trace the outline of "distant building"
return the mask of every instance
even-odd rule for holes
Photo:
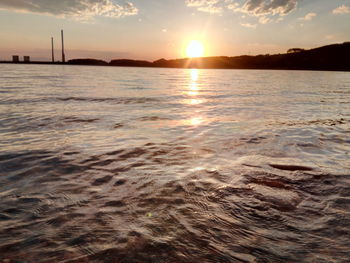
[[[24,56],[23,59],[24,57],[24,62],[30,62],[30,56]]]
[[[12,62],[19,62],[19,56],[17,55],[13,55],[12,58]]]

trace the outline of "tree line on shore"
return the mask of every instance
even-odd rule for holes
[[[350,71],[350,42],[346,42],[341,44],[335,44],[307,50],[299,48],[291,48],[285,54],[263,55],[251,56],[245,55],[232,57],[224,56],[193,58],[171,59],[172,60],[160,59],[152,62],[143,60],[119,59],[115,59],[109,62],[93,59],[73,59],[68,61],[68,64],[77,65],[90,65],[113,66],[140,67],[151,67],[180,68],[237,69],[294,69],[317,70],[341,70]]]

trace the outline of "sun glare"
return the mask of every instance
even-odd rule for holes
[[[202,43],[200,41],[196,40],[192,40],[187,47],[186,52],[187,57],[193,58],[198,57],[202,57],[204,54],[204,47]]]
[[[190,75],[191,73],[191,78],[192,82],[197,82],[198,80],[198,75],[199,77],[198,70],[199,69],[191,69]]]

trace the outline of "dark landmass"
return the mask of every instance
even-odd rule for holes
[[[191,68],[224,69],[279,69],[302,70],[323,70],[346,71],[350,71],[350,42],[346,42],[341,44],[335,44],[307,50],[300,48],[292,48],[283,54],[249,56],[247,55],[231,57],[223,56],[196,58],[192,58],[174,59],[170,60],[162,59],[151,62],[142,60],[116,59],[109,62],[89,58],[83,59],[76,59],[70,60],[64,64],[77,65],[112,66],[139,67],[152,67],[175,68]],[[61,64],[63,63],[39,62],[28,62],[39,64]]]
[[[342,44],[335,44],[308,50],[297,48],[293,48],[284,54],[268,55],[246,56],[248,55],[232,57],[223,56],[217,57],[189,58],[168,60],[162,59],[153,62],[129,60],[112,60],[109,64],[113,66],[155,67],[176,68],[205,68],[228,69],[267,69],[320,70],[333,70],[350,71],[350,41]]]
[[[138,67],[155,67],[155,65],[151,62],[140,60],[121,59],[116,59],[118,60],[112,60],[109,64],[112,66],[121,66]]]
[[[88,65],[103,66],[107,66],[110,64],[102,60],[90,59],[73,59],[68,61],[68,64],[77,65]]]

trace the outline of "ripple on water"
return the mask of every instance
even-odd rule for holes
[[[169,178],[143,172],[148,166],[161,165],[154,157],[164,157],[162,164],[166,167],[172,156],[185,162],[192,149],[188,147],[150,144],[132,149],[122,149],[85,158],[82,153],[69,151],[64,153],[46,152],[27,152],[0,156],[1,167],[7,174],[1,178],[1,186],[11,185],[15,190],[2,192],[2,207],[0,211],[1,238],[9,240],[0,246],[3,258],[16,260],[29,253],[34,258],[43,257],[53,260],[62,259],[106,262],[113,259],[123,262],[143,262],[149,260],[172,262],[230,262],[241,261],[251,262],[263,260],[281,262],[287,259],[293,261],[304,260],[306,254],[309,261],[317,261],[320,255],[327,259],[335,258],[341,262],[347,254],[333,254],[320,248],[333,236],[337,241],[329,246],[334,249],[346,246],[346,237],[348,233],[347,213],[349,189],[346,175],[333,175],[324,173],[312,165],[302,165],[300,160],[288,158],[279,159],[260,156],[251,156],[237,159],[229,169],[195,170],[180,178]],[[14,234],[18,241],[9,241]],[[345,212],[343,219],[338,215]],[[19,248],[22,253],[14,254]],[[14,160],[20,165],[12,165]],[[302,244],[307,244],[313,247],[306,247]],[[32,168],[28,170],[28,163]]]

